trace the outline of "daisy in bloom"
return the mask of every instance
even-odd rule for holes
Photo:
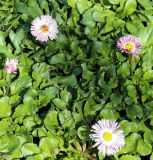
[[[117,42],[117,47],[118,47],[120,51],[125,53],[134,55],[138,54],[141,48],[141,44],[139,39],[136,37],[131,35],[127,35],[125,36],[120,38]]]
[[[15,73],[16,75],[17,71],[18,60],[16,58],[14,59],[9,59],[11,60],[8,59],[6,60],[5,65],[5,69],[8,75],[10,73]]]
[[[120,127],[116,121],[115,120],[111,120],[101,119],[103,120],[99,120],[96,124],[92,126],[92,128],[93,129],[90,131],[94,133],[90,134],[90,138],[94,141],[95,141],[95,145],[92,147],[97,147],[99,151],[105,155],[106,153],[108,156],[113,155],[124,147],[125,143],[123,132],[123,130],[119,129]]]
[[[50,40],[54,40],[56,38],[58,31],[57,24],[55,20],[54,19],[53,20],[51,16],[47,15],[43,15],[40,17],[35,18],[32,22],[31,29],[31,34],[36,37],[36,40],[39,40],[41,42],[46,42]]]

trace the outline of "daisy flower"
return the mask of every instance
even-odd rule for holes
[[[134,55],[138,54],[141,48],[141,44],[140,39],[139,39],[136,37],[131,35],[127,35],[125,36],[120,38],[117,42],[117,47],[118,47],[120,51],[125,53]]]
[[[16,74],[17,73],[17,69],[18,61],[15,57],[15,59],[9,59],[11,60],[7,59],[5,63],[5,69],[7,74],[12,73]]]
[[[95,141],[95,145],[92,147],[97,147],[99,151],[105,155],[106,153],[108,156],[113,155],[124,147],[125,143],[123,132],[123,130],[119,129],[120,127],[116,121],[115,120],[111,120],[101,119],[103,120],[99,120],[96,124],[92,126],[92,131],[91,129],[92,134],[90,134],[90,138],[94,141]]]
[[[39,40],[41,42],[46,42],[50,40],[54,40],[56,38],[58,31],[57,24],[55,20],[54,19],[53,20],[51,16],[47,15],[43,15],[40,17],[35,18],[32,22],[31,29],[31,33],[35,38],[36,36],[36,40]]]

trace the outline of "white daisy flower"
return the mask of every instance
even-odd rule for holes
[[[5,69],[7,74],[12,73],[16,74],[17,73],[17,69],[18,61],[15,57],[15,59],[9,59],[11,60],[7,59],[6,60],[5,65]]]
[[[32,22],[31,29],[31,34],[36,37],[36,40],[39,40],[41,42],[46,42],[50,40],[54,40],[57,36],[58,31],[58,27],[56,21],[54,19],[53,20],[51,16],[47,15],[43,15],[40,17],[35,18]]]
[[[124,36],[120,38],[119,39],[117,42],[117,47],[118,47],[120,51],[125,53],[135,55],[139,54],[141,48],[142,48],[141,44],[140,39],[134,36],[130,35],[125,35],[127,36]]]
[[[95,145],[92,147],[98,147],[98,150],[105,155],[106,153],[108,156],[113,155],[124,147],[125,143],[123,132],[123,130],[119,129],[120,127],[116,121],[115,120],[111,120],[101,119],[103,120],[99,120],[96,124],[92,126],[92,128],[91,132],[93,132],[94,133],[90,134],[90,138],[94,141],[95,141]]]

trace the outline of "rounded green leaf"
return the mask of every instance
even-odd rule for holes
[[[87,126],[81,126],[80,128],[79,126],[77,133],[78,131],[78,135],[81,140],[85,140],[89,139],[89,130]]]
[[[60,53],[55,55],[50,59],[49,63],[50,61],[50,64],[57,64],[64,63],[66,60],[66,55],[64,53]]]
[[[70,92],[69,92],[65,89],[66,90],[62,90],[60,94],[62,99],[63,100],[67,103],[71,100],[72,96]]]
[[[63,100],[58,98],[55,98],[51,101],[60,109],[65,109],[66,108],[66,104]]]
[[[4,97],[0,98],[0,118],[2,118],[10,116],[11,112],[11,107],[9,103],[9,98],[7,97]]]
[[[124,154],[134,152],[135,151],[137,146],[137,141],[142,137],[140,135],[136,133],[132,133],[131,135],[126,138],[125,139],[125,144],[126,144],[122,150],[120,151],[121,155],[123,152]]]
[[[135,11],[136,11],[137,4],[136,0],[126,0],[124,11],[126,15],[127,14],[130,15],[131,14]]]
[[[140,155],[145,156],[150,154],[152,150],[152,148],[151,144],[147,143],[145,143],[141,138],[138,142],[137,151]]]
[[[117,112],[113,109],[106,108],[101,111],[99,116],[102,118],[108,119],[106,118],[113,119],[118,119],[120,117],[118,112]]]
[[[140,160],[142,159],[138,156],[128,155],[124,155],[118,160]]]
[[[129,76],[130,74],[130,66],[128,62],[124,62],[119,68],[117,72],[118,74],[123,76],[125,78]]]
[[[75,3],[76,5],[77,0],[67,0],[68,5],[74,8],[75,8]]]
[[[125,109],[127,109],[127,114],[129,118],[137,118],[135,117],[142,118],[143,116],[143,111],[141,107],[142,106],[134,105],[133,106],[129,106]]]
[[[47,138],[42,138],[40,141],[39,146],[46,158],[47,157],[51,157],[52,153],[54,150],[55,149],[58,147],[58,143],[53,141],[55,140],[53,139],[52,139],[45,137]]]
[[[26,160],[44,160],[44,155],[42,154],[38,154],[36,155],[27,157]]]
[[[47,114],[45,119],[44,120],[44,124],[47,129],[50,130],[59,125],[58,123],[58,119],[57,118],[58,112],[56,111],[49,111],[48,114]]]
[[[1,137],[0,138],[0,152],[4,153],[11,152],[17,148],[18,148],[20,143],[18,138],[14,135],[5,135]]]
[[[112,4],[119,4],[120,0],[110,0],[108,1]]]
[[[135,122],[129,122],[126,120],[124,120],[120,122],[120,124],[124,132],[124,134],[125,136],[132,132],[137,132],[138,130],[139,125]]]
[[[24,156],[27,156],[36,154],[41,153],[41,150],[40,149],[36,144],[32,143],[27,143],[23,144],[23,146],[21,147],[21,151]]]

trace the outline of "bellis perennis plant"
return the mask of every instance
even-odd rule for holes
[[[139,54],[141,48],[141,44],[140,39],[139,39],[136,37],[131,35],[127,35],[125,36],[124,36],[120,38],[119,39],[117,42],[117,46],[121,52],[123,52],[129,54],[135,55]]]
[[[9,59],[11,60],[7,59],[6,60],[5,65],[5,69],[7,74],[13,73],[16,74],[17,73],[17,69],[18,61],[15,57],[15,59]]]
[[[58,29],[56,21],[50,16],[48,15],[43,15],[40,17],[35,18],[32,22],[31,29],[31,33],[35,38],[36,36],[36,40],[39,40],[41,42],[46,42],[50,40],[54,40],[57,37]]]
[[[123,130],[119,129],[120,127],[116,121],[115,120],[111,120],[104,119],[100,120],[96,124],[92,126],[92,131],[91,129],[92,134],[90,134],[90,138],[94,141],[95,141],[95,145],[92,147],[98,147],[98,149],[102,154],[110,156],[111,155],[113,155],[124,147],[125,143],[123,132]]]

